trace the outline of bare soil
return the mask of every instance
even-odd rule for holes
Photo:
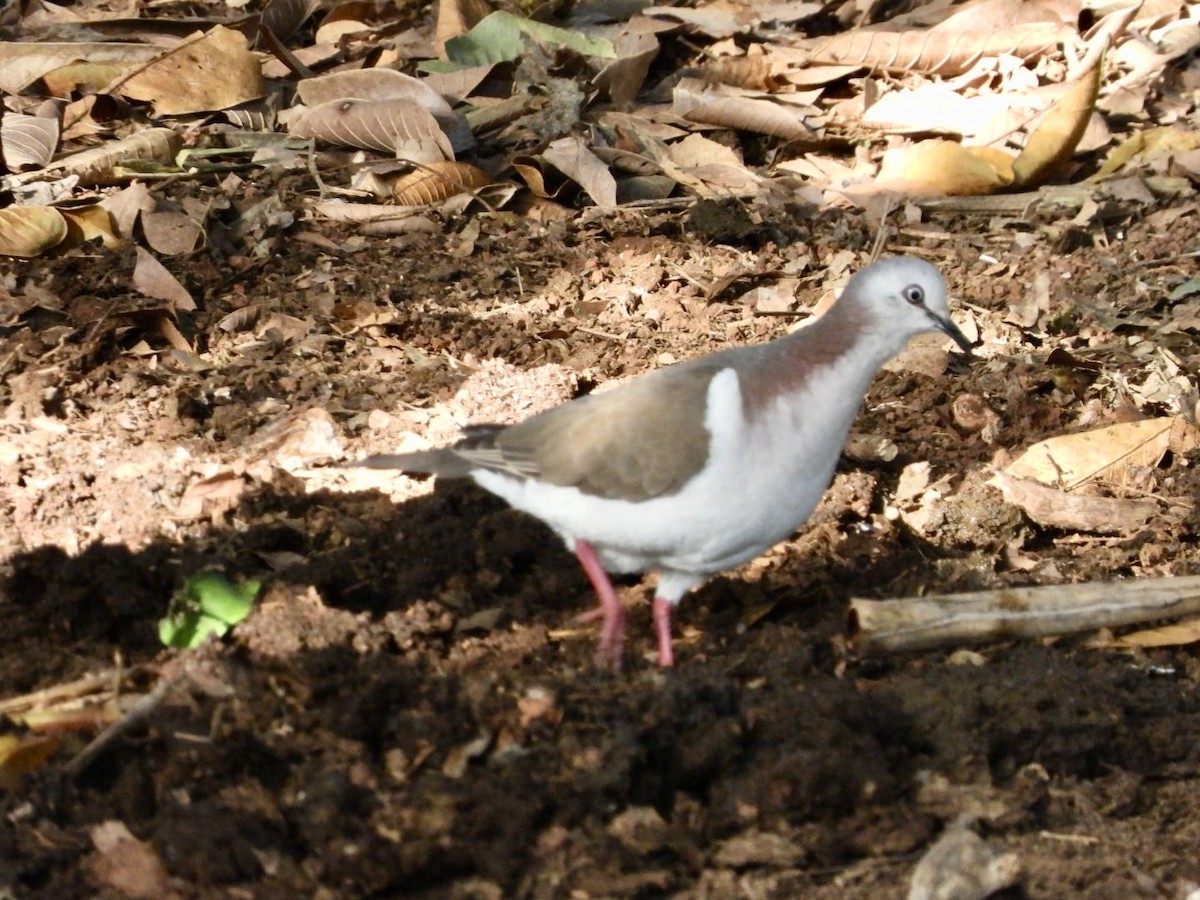
[[[96,824],[118,819],[159,858],[177,897],[902,898],[918,861],[948,825],[964,815],[993,847],[1018,855],[1024,877],[997,897],[1183,898],[1200,888],[1200,668],[1194,645],[1123,654],[1069,638],[860,661],[847,655],[842,635],[848,599],[1200,572],[1199,458],[1173,457],[1143,474],[1142,493],[1165,498],[1163,514],[1138,533],[1105,537],[1037,528],[987,484],[991,467],[1045,437],[1153,411],[1128,393],[1151,364],[1144,345],[1170,350],[1193,380],[1200,366],[1195,329],[1165,330],[1167,293],[1194,273],[1196,203],[1175,199],[1147,217],[1116,209],[1084,229],[1070,225],[1070,209],[1011,219],[944,215],[898,230],[886,252],[918,252],[941,266],[957,298],[956,319],[981,340],[971,359],[924,344],[876,380],[856,428],[896,443],[892,462],[845,462],[810,526],[760,560],[715,580],[685,600],[678,614],[678,667],[655,668],[648,613],[651,579],[621,586],[631,617],[629,660],[619,675],[593,665],[593,628],[572,622],[593,600],[575,561],[546,529],[469,484],[426,484],[329,468],[337,459],[449,439],[465,420],[514,420],[553,402],[670,361],[783,333],[793,318],[755,313],[748,291],[785,280],[805,310],[869,256],[873,225],[857,213],[727,209],[590,214],[565,223],[480,214],[400,239],[365,238],[297,224],[245,256],[214,248],[171,264],[200,305],[179,327],[198,352],[174,352],[128,297],[129,258],[93,250],[54,261],[2,265],[8,286],[36,282],[64,303],[6,309],[0,328],[4,418],[0,441],[0,687],[7,698],[122,664],[140,693],[177,671],[200,673],[76,774],[63,767],[93,733],[64,734],[55,756],[0,794],[0,893],[17,897],[119,896],[93,840]],[[227,637],[192,652],[163,650],[156,625],[182,581],[204,568],[268,582],[256,611]],[[928,461],[939,489],[904,505],[895,494],[906,465]],[[1040,273],[1049,273],[1051,305],[1031,327],[1010,323]],[[997,414],[991,428],[974,431],[953,409],[968,394]],[[1056,347],[1098,364],[1091,372],[1047,363]]]

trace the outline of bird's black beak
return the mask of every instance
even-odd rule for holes
[[[964,352],[970,352],[973,346],[972,342],[968,339],[958,327],[948,316],[944,317],[930,311],[929,314],[939,329],[954,340]]]

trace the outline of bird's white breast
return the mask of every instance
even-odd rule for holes
[[[479,469],[471,474],[477,483],[515,506],[545,521],[571,545],[576,538],[591,542],[609,571],[632,572],[661,569],[706,575],[746,562],[784,538],[807,519],[827,487],[865,387],[860,367],[843,361],[819,370],[804,389],[774,398],[749,421],[736,371],[726,368],[714,376],[707,391],[705,425],[711,437],[707,465],[675,494],[638,502],[600,498],[577,490]]]

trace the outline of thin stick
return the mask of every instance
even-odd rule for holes
[[[182,680],[178,676],[161,680],[152,691],[135,702],[128,712],[99,734],[71,760],[65,765],[63,770],[68,777],[75,778],[90,765],[101,752],[119,736],[145,720],[158,708],[169,693]]]

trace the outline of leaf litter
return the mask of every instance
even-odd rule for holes
[[[1194,22],[1183,3],[1053,6],[992,0],[869,11],[801,2],[628,10],[606,2],[520,13],[453,1],[427,8],[269,3],[256,21],[235,7],[115,18],[102,8],[28,5],[8,12],[0,57],[0,309],[3,659],[0,742],[0,885],[15,893],[162,895],[171,890],[455,896],[881,896],[957,880],[1045,895],[1195,891],[1197,698],[1193,621],[1145,632],[987,646],[968,657],[936,652],[862,663],[846,653],[845,601],[1197,573],[1195,229]],[[586,601],[586,585],[545,530],[466,486],[348,477],[329,461],[446,442],[468,421],[506,421],[671,360],[778,335],[831,297],[878,242],[939,263],[959,300],[955,316],[980,344],[969,362],[918,344],[878,379],[856,427],[855,449],[805,532],[685,601],[681,667],[665,677],[639,662],[619,681],[593,671],[586,627],[565,627]],[[266,580],[266,596],[228,636],[185,652],[164,650],[155,632],[175,593],[206,571],[234,584]],[[988,793],[986,840],[1010,874],[992,881],[940,847],[964,831],[971,791]],[[621,588],[642,634],[646,589]]]

